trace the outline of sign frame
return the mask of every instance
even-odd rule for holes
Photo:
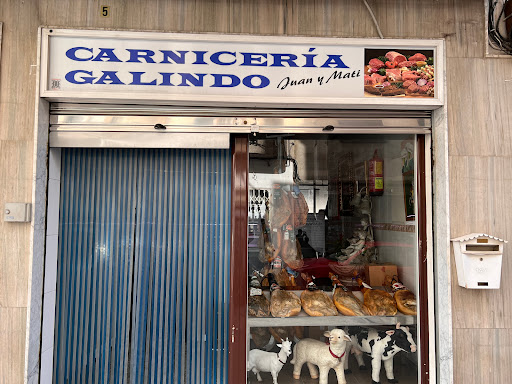
[[[64,29],[42,28],[41,51],[41,85],[40,96],[50,101],[67,102],[120,102],[124,104],[144,104],[245,107],[311,108],[334,109],[346,108],[361,109],[420,109],[433,110],[445,104],[445,42],[441,39],[363,39],[323,37],[273,36],[252,35],[218,34],[209,33],[199,34],[155,32]],[[423,97],[419,98],[403,97],[314,97],[267,96],[263,95],[252,96],[228,95],[221,98],[217,95],[191,94],[172,94],[161,92],[92,91],[52,90],[49,86],[50,51],[51,39],[58,36],[71,37],[79,41],[85,38],[127,39],[145,41],[188,41],[195,42],[237,44],[243,43],[304,45],[305,53],[310,45],[327,46],[360,47],[364,49],[417,50],[430,50],[434,51],[435,87],[436,97]]]

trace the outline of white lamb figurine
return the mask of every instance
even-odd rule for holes
[[[278,384],[277,379],[278,375],[291,352],[291,348],[292,342],[287,339],[280,344],[276,345],[281,348],[278,353],[268,352],[257,349],[249,350],[249,359],[247,367],[247,371],[251,370],[256,374],[258,382],[263,380],[258,372],[271,372],[273,379],[273,384]]]
[[[334,329],[324,333],[324,336],[329,338],[329,345],[321,341],[312,339],[302,339],[294,346],[294,355],[291,361],[294,366],[293,375],[295,379],[300,379],[301,368],[306,362],[312,379],[319,378],[317,365],[320,372],[319,384],[328,384],[328,372],[332,367],[336,373],[338,384],[346,384],[344,369],[345,352],[347,341],[351,341],[349,337],[342,329]]]

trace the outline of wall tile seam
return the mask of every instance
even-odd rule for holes
[[[470,154],[466,155],[462,154],[449,154],[448,157],[451,158],[498,158],[505,159],[509,158],[512,159],[512,154],[508,155],[481,155],[483,154],[476,155]]]
[[[497,326],[491,327],[487,327],[489,328],[483,327],[478,328],[474,327],[463,327],[459,326],[457,327],[455,326],[451,328],[459,330],[512,330],[512,326],[510,327],[495,327]]]

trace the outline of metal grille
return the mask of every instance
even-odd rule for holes
[[[54,383],[227,383],[230,220],[230,155],[228,150],[168,150],[62,149],[61,189],[53,377]]]

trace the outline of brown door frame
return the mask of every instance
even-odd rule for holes
[[[232,211],[231,222],[230,290],[229,313],[230,335],[229,345],[228,384],[246,383],[247,310],[247,251],[248,201],[248,172],[249,166],[248,135],[234,135],[231,142],[232,154],[232,183],[231,188],[232,194],[231,207]],[[417,135],[417,157],[418,161],[417,192],[418,215],[421,219],[418,223],[418,272],[419,280],[420,316],[418,324],[420,329],[420,384],[429,384],[429,334],[428,311],[428,289],[427,276],[428,272],[427,257],[427,220],[425,156],[425,135]]]
[[[418,158],[417,193],[418,215],[420,219],[418,222],[418,264],[420,315],[418,322],[420,333],[420,372],[421,384],[426,384],[430,382],[429,367],[429,346],[428,283],[427,277],[428,275],[427,252],[427,224],[426,165],[425,158],[426,154],[425,143],[425,135],[417,135],[417,160]]]
[[[231,218],[231,245],[230,268],[230,283],[229,318],[230,330],[228,372],[228,383],[233,384],[246,383],[247,306],[247,243],[248,213],[248,193],[247,189],[249,160],[248,151],[248,136],[233,136],[231,142],[232,154],[232,164],[231,207],[232,211]]]

